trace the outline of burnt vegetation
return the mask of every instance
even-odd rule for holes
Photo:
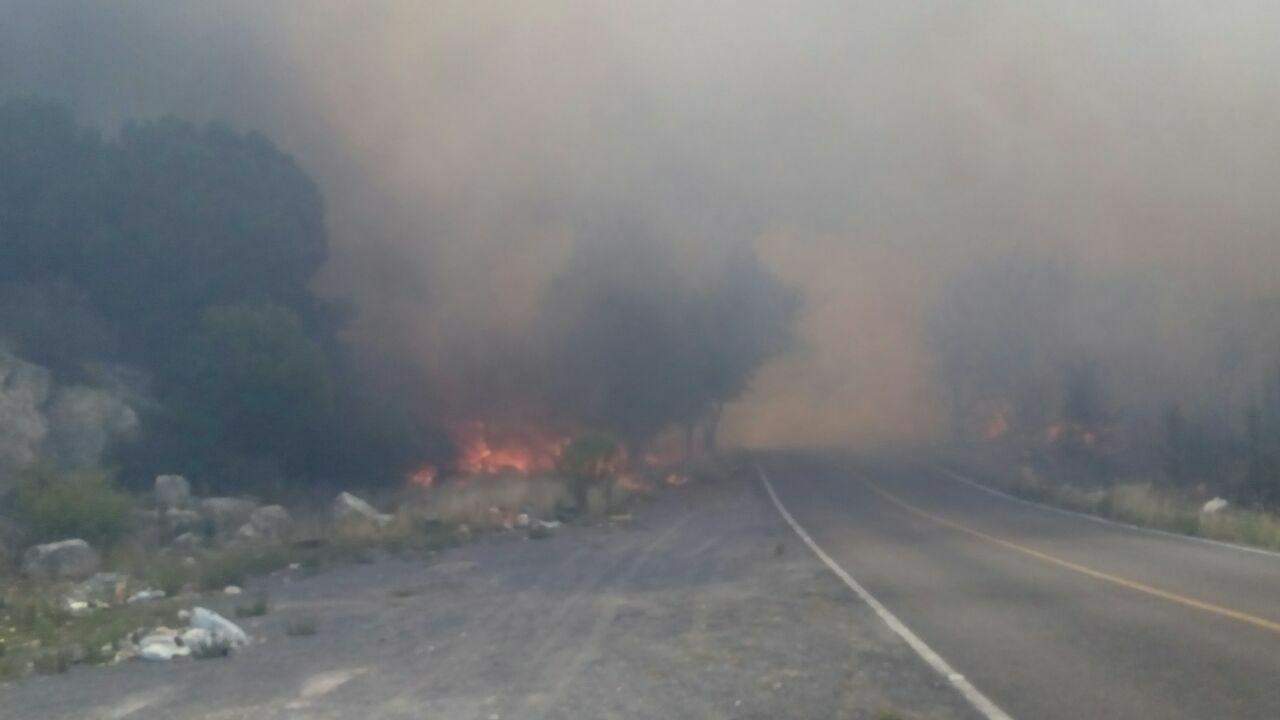
[[[0,454],[1,492],[23,473],[99,472],[140,490],[161,472],[190,475],[201,492],[286,497],[319,483],[398,484],[423,460],[448,464],[451,451],[441,419],[411,372],[390,388],[384,375],[358,359],[342,333],[359,308],[319,296],[313,287],[330,256],[324,205],[319,189],[295,161],[261,135],[169,118],[128,123],[110,135],[80,125],[65,106],[34,99],[17,99],[0,104],[0,350],[4,392],[33,402],[9,410]],[[583,231],[575,253],[546,292],[533,333],[543,350],[486,359],[500,371],[528,364],[545,414],[577,432],[607,432],[634,454],[660,431],[682,426],[690,439],[711,443],[723,404],[741,394],[758,366],[788,346],[797,296],[766,271],[746,245],[732,243],[711,271],[685,272],[672,248],[645,234]],[[66,482],[35,477],[23,487],[62,487]]]
[[[1277,320],[1280,299],[1236,294],[1198,295],[1152,279],[1114,274],[1094,276],[1073,264],[1054,259],[1020,256],[988,262],[952,283],[934,315],[930,331],[955,439],[1013,452],[1038,471],[1075,485],[1107,486],[1137,481],[1200,501],[1218,494],[1244,506],[1280,507],[1280,324]]]

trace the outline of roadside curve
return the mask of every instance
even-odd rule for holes
[[[1171,538],[1271,557],[1280,559],[1280,552],[1229,542],[1136,525],[1100,516],[1059,507],[1022,498],[982,483],[943,465],[929,464],[928,468],[972,488],[996,497],[1013,502],[1066,516],[1078,518],[1105,525]]]
[[[816,556],[862,600],[873,609],[883,622],[899,636],[928,664],[951,683],[979,713],[990,720],[1012,720],[1012,718],[981,692],[863,587],[822,549],[795,519],[779,499],[767,475],[761,467],[756,465],[757,473],[774,507],[797,535]]]
[[[965,525],[923,510],[906,502],[873,482],[863,479],[863,483],[882,498],[908,512],[942,526],[1056,566],[1105,582],[1168,601],[1251,625],[1270,632],[1280,634],[1280,622],[1276,622],[1250,614],[1151,586],[1060,558],[1011,541],[976,530]]]

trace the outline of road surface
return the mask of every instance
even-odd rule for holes
[[[39,676],[0,687],[0,720],[553,720],[575,718],[610,720],[788,720],[835,719],[974,720],[980,716],[799,543],[766,497],[749,465],[731,477],[668,488],[634,510],[630,521],[563,526],[549,539],[533,541],[516,532],[482,535],[476,542],[428,557],[411,554],[329,569],[315,576],[291,570],[250,582],[245,594],[269,593],[272,610],[264,617],[240,619],[255,642],[226,659],[161,663],[129,662],[106,668],[75,667],[65,675]],[[297,616],[317,619],[319,632],[313,637],[287,638],[284,627]],[[236,602],[230,597],[200,597],[191,601],[230,614]]]
[[[767,456],[760,463],[784,505],[820,547],[946,661],[1003,710],[1018,720],[1280,718],[1280,556],[1255,553],[1091,521],[993,496],[958,481],[937,467],[915,462],[854,460],[794,454]]]

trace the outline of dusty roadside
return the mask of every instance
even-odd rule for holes
[[[562,718],[969,718],[973,711],[790,535],[747,472],[738,477],[666,490],[624,522],[606,526],[565,528],[547,540],[528,540],[512,532],[428,558],[390,559],[338,568],[308,578],[288,573],[258,581],[249,591],[267,591],[273,600],[272,613],[243,623],[260,640],[231,659],[77,669],[66,675],[33,678],[0,690],[0,717],[17,719],[148,718],[268,720],[272,718],[448,719]],[[304,615],[319,620],[314,637],[286,637],[285,624]]]

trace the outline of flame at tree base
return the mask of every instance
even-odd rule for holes
[[[458,425],[451,434],[458,451],[456,465],[459,472],[472,475],[483,474],[515,473],[525,475],[550,472],[556,469],[563,451],[570,441],[570,437],[545,431],[526,429],[520,431],[498,430],[478,421]]]

